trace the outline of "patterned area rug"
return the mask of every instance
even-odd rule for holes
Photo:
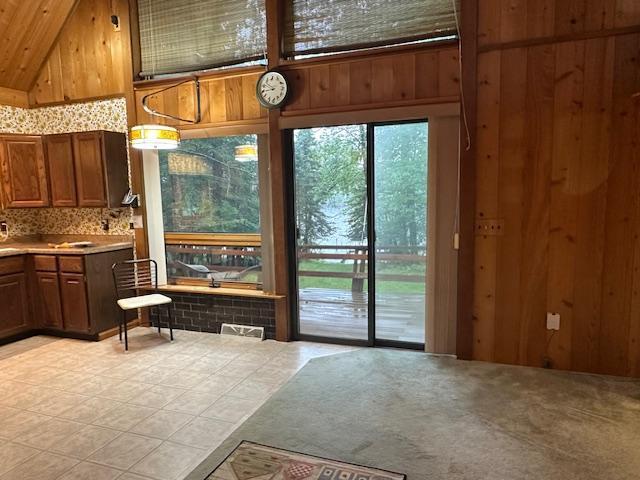
[[[207,480],[406,480],[406,475],[311,456],[243,441],[207,478]]]

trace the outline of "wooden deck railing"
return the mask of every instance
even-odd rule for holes
[[[362,291],[367,277],[368,246],[358,245],[320,245],[311,244],[298,246],[298,260],[335,260],[343,262],[352,261],[352,271],[335,270],[329,271],[307,270],[303,269],[298,271],[298,275],[309,277],[352,279],[352,291]],[[200,263],[212,270],[223,271],[244,268],[242,258],[249,257],[258,260],[262,253],[258,245],[241,245],[235,244],[228,247],[218,245],[178,244],[167,242],[166,251],[174,256],[179,255],[193,255],[201,258],[191,263]],[[416,246],[409,247],[387,246],[377,246],[375,256],[377,262],[390,261],[408,263],[426,263],[426,247]],[[420,283],[425,282],[425,275],[376,273],[376,280],[411,282]],[[225,265],[213,264],[213,259],[207,259],[206,256],[224,256],[236,258]],[[170,266],[179,268],[175,263]]]

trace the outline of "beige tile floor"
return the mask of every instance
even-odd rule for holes
[[[116,337],[98,343],[46,337],[36,337],[0,347],[0,480],[77,480],[82,479],[105,480],[171,480],[183,478],[310,359],[353,349],[348,347],[301,342],[283,343],[236,338],[196,332],[176,331],[174,343],[158,336],[156,330],[137,328],[130,332],[130,351],[126,354]]]

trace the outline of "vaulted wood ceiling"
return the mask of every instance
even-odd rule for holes
[[[0,87],[10,88],[18,90],[27,91],[32,87],[40,69],[74,7],[76,0],[0,0]]]

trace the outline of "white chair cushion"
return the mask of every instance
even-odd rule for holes
[[[117,303],[122,310],[128,310],[148,307],[165,304],[171,303],[172,299],[166,296],[159,294],[150,294],[146,295],[128,298],[118,300]]]

